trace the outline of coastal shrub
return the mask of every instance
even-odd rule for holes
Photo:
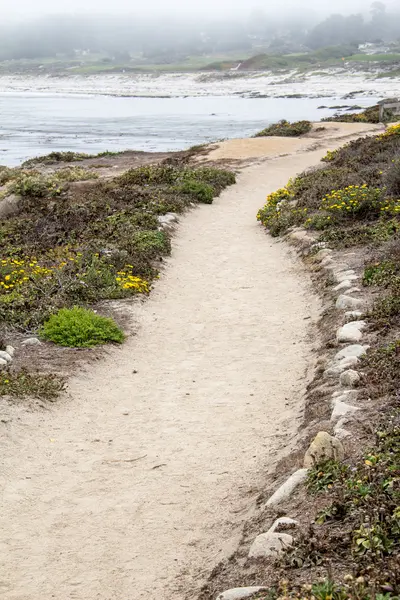
[[[312,128],[312,123],[305,120],[291,123],[285,120],[282,120],[277,123],[271,125],[254,135],[254,137],[276,136],[287,137],[298,137],[305,134],[310,132]]]
[[[104,157],[115,156],[119,154],[119,152],[106,151],[95,154],[80,153],[71,151],[55,151],[45,155],[32,158],[22,163],[23,168],[34,166],[38,164],[56,164],[60,162],[78,162],[87,159],[100,158]]]
[[[382,134],[381,134],[380,138],[400,137],[400,123],[396,124],[389,127],[387,127],[386,131]]]
[[[35,197],[42,198],[46,196],[58,196],[62,191],[62,186],[55,176],[47,176],[40,174],[33,174],[21,173],[21,175],[13,182],[11,190],[14,193],[23,196]]]
[[[194,180],[189,179],[180,184],[176,188],[177,192],[183,194],[188,195],[194,200],[201,203],[211,204],[213,200],[215,194],[213,186],[209,184]]]
[[[298,208],[293,200],[290,190],[290,186],[280,189],[268,195],[266,203],[263,208],[258,211],[257,216],[257,220],[261,222],[269,231],[272,236],[277,236],[288,230],[291,226],[298,225],[304,222],[307,212],[307,208]]]
[[[0,186],[2,186],[12,180],[15,175],[15,171],[12,169],[4,166],[0,166]]]
[[[125,173],[116,179],[116,184],[127,185],[172,184],[177,181],[179,174],[179,170],[173,166],[164,165],[160,166],[148,165],[126,171]]]
[[[65,308],[60,310],[46,321],[41,331],[42,337],[59,345],[69,347],[91,347],[108,342],[122,343],[125,337],[122,331],[111,318],[102,317],[90,310],[79,307],[74,307],[70,309]]]
[[[179,177],[184,180],[193,180],[212,185],[215,191],[215,195],[219,195],[220,192],[227,187],[236,183],[236,176],[232,171],[217,169],[210,167],[203,167],[196,169],[184,169]]]
[[[379,123],[379,106],[375,105],[364,110],[358,113],[353,112],[347,113],[336,114],[332,116],[323,118],[322,121],[327,122],[331,121],[333,122],[356,123],[370,123],[374,124]]]
[[[367,215],[370,217],[377,216],[386,209],[386,202],[382,203],[383,194],[383,190],[379,188],[370,188],[365,184],[358,186],[352,185],[342,189],[335,189],[323,198],[321,204],[321,209],[331,213],[336,217],[349,218],[362,218]]]
[[[328,194],[333,190],[343,188],[349,185],[355,185],[363,183],[359,176],[350,169],[346,167],[333,167],[329,166],[329,168],[319,169],[315,169],[301,174],[290,183],[290,190],[299,207],[306,207],[310,209],[319,209],[322,198]]]
[[[359,246],[371,245],[373,247],[378,247],[383,243],[388,241],[399,231],[400,227],[398,220],[379,219],[375,224],[366,224],[361,222],[344,227],[343,225],[337,226],[333,226],[323,231],[319,237],[319,241],[325,242],[338,249]]]

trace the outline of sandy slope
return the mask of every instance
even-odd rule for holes
[[[287,182],[289,177],[318,161],[324,149],[281,158],[247,169],[241,174],[237,185],[225,191],[213,206],[201,206],[182,219],[170,263],[149,301],[133,309],[140,326],[138,335],[70,382],[71,397],[45,413],[20,411],[19,418],[2,425],[2,486],[4,490],[0,512],[0,593],[5,600],[112,600],[168,600],[183,598],[185,591],[195,589],[214,562],[234,547],[242,523],[275,462],[291,447],[301,411],[301,392],[306,371],[312,364],[310,318],[317,305],[309,291],[307,277],[283,244],[270,240],[255,221],[255,214],[268,192]]]

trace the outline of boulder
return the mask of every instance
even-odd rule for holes
[[[334,360],[339,361],[345,358],[354,357],[358,358],[362,356],[366,353],[367,348],[359,344],[354,344],[346,347],[341,350],[335,355]]]
[[[4,219],[11,216],[17,215],[20,209],[21,196],[12,194],[0,201],[0,219]]]
[[[340,343],[352,342],[355,343],[361,340],[362,336],[362,331],[367,325],[365,321],[360,320],[358,321],[352,321],[344,325],[338,329],[337,334],[337,341]]]
[[[5,350],[13,359],[14,353],[15,355],[15,348],[13,346],[9,345],[7,345]]]
[[[41,343],[39,339],[34,337],[30,338],[25,339],[22,343],[22,346],[29,346],[40,345]]]
[[[332,403],[333,407],[333,411],[331,417],[331,421],[335,421],[343,417],[343,416],[351,414],[359,410],[359,408],[348,404],[338,399],[334,399]]]
[[[356,387],[360,381],[360,375],[355,371],[351,369],[344,371],[340,376],[340,385],[344,387]]]
[[[304,462],[304,468],[310,468],[323,461],[331,459],[341,461],[344,459],[344,449],[340,441],[326,432],[320,431],[311,443],[305,455]]]
[[[0,368],[1,368],[8,365],[8,363],[5,359],[1,358],[0,359]]]
[[[223,592],[219,594],[216,598],[216,600],[241,600],[249,597],[253,595],[258,592],[265,590],[266,588],[259,586],[248,586],[250,587],[233,588],[229,590]]]
[[[269,499],[266,503],[266,507],[274,506],[278,505],[289,498],[297,487],[304,482],[307,476],[307,468],[302,468],[304,469],[299,469],[288,478],[275,492]]]
[[[340,295],[337,300],[336,303],[336,308],[339,310],[355,310],[360,309],[363,305],[363,301],[357,298],[354,298],[350,296],[344,295]]]
[[[314,259],[319,262],[320,262],[324,259],[330,257],[332,250],[327,248],[325,250],[325,248],[320,250],[315,254]]]
[[[293,542],[293,538],[291,535],[283,533],[276,533],[268,532],[257,536],[251,546],[248,554],[249,558],[261,558],[276,557],[286,549],[290,547]]]
[[[4,351],[0,351],[0,358],[4,360],[8,363],[12,362],[12,357],[8,352]]]
[[[333,291],[337,292],[343,290],[347,288],[351,288],[352,286],[352,282],[348,280],[344,280],[338,284],[333,288]]]

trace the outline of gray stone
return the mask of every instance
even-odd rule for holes
[[[282,517],[277,519],[268,531],[268,533],[272,533],[295,527],[299,525],[298,521],[288,517]]]
[[[8,363],[5,359],[1,358],[0,359],[0,367],[7,366],[8,364]]]
[[[219,594],[216,598],[216,600],[241,600],[249,597],[253,595],[258,592],[265,590],[266,588],[259,586],[248,586],[250,587],[233,588],[229,590],[223,592]]]
[[[353,387],[357,386],[360,381],[360,375],[355,371],[350,369],[345,371],[340,375],[340,384],[344,387]]]
[[[334,262],[330,256],[326,256],[320,263],[322,267],[325,267],[330,265]]]
[[[0,201],[0,217],[1,219],[16,215],[20,209],[21,196],[16,195],[12,194]]]
[[[354,272],[354,271],[343,271],[335,274],[335,278],[338,283],[341,283],[345,281],[349,281],[351,282],[355,281],[359,278],[358,277]]]
[[[7,345],[6,348],[6,352],[12,357],[14,356],[15,352],[15,348],[13,346],[9,345]]]
[[[333,291],[337,292],[343,290],[347,288],[351,288],[353,283],[348,280],[345,280],[340,283],[336,285],[333,289]]]
[[[335,355],[334,360],[339,361],[342,359],[352,357],[356,357],[358,358],[362,356],[366,353],[366,347],[359,344],[354,344],[346,347],[341,350]]]
[[[335,421],[343,417],[343,416],[351,414],[359,410],[359,408],[355,407],[344,402],[338,399],[334,399],[332,405],[333,403],[333,411],[331,417],[331,421]]]
[[[315,254],[314,258],[315,260],[320,262],[331,255],[332,251],[331,249],[322,249],[317,253]]]
[[[164,215],[160,215],[158,218],[160,225],[164,226],[168,226],[178,221],[178,218],[176,213],[169,212]]]
[[[30,338],[25,339],[22,343],[22,346],[29,346],[40,345],[41,343],[39,339],[34,337]]]
[[[335,435],[339,440],[343,440],[349,437],[351,437],[351,433],[343,428],[337,428],[339,429],[335,429]]]
[[[307,476],[307,469],[303,468],[298,470],[289,477],[275,492],[269,499],[266,503],[267,507],[271,506],[275,506],[288,499],[299,485],[304,482]]]
[[[342,359],[339,361],[331,361],[328,365],[326,369],[323,374],[323,377],[326,379],[339,377],[341,373],[342,373],[350,367],[355,365],[360,361],[355,357],[348,357]]]
[[[326,432],[320,431],[311,443],[309,448],[306,453],[304,459],[304,468],[310,468],[322,461],[332,459],[342,461],[344,457],[344,450],[340,441]]]
[[[336,308],[340,310],[347,310],[356,309],[354,310],[361,308],[363,304],[362,300],[345,295],[340,295],[337,300],[336,303]]]
[[[362,331],[367,325],[365,321],[360,320],[358,321],[352,321],[344,325],[338,329],[337,334],[337,341],[340,343],[349,342],[353,342],[355,343],[361,340],[362,336]]]
[[[9,353],[4,351],[0,351],[0,357],[8,363],[12,361],[12,358],[10,354]]]
[[[358,392],[359,391],[351,389],[353,390],[341,390],[333,393],[332,395],[332,399],[336,399],[341,401],[342,402],[347,402],[356,401],[358,397]]]
[[[283,533],[272,533],[268,532],[257,536],[250,548],[248,556],[251,558],[262,558],[275,557],[291,546],[293,542],[293,538],[291,535]]]

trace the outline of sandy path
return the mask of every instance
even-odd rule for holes
[[[140,324],[139,334],[70,382],[71,397],[49,411],[32,413],[21,410],[19,418],[2,426],[3,496],[0,511],[0,593],[5,600],[93,600],[169,600],[182,598],[189,585],[196,586],[210,567],[234,545],[252,499],[266,481],[266,465],[271,466],[291,444],[298,422],[305,373],[310,364],[309,317],[316,308],[305,277],[283,244],[269,240],[254,218],[267,193],[283,184],[297,172],[317,162],[323,151],[281,158],[247,170],[239,176],[239,184],[225,191],[213,206],[201,206],[182,219],[170,263],[149,301],[134,308]]]

